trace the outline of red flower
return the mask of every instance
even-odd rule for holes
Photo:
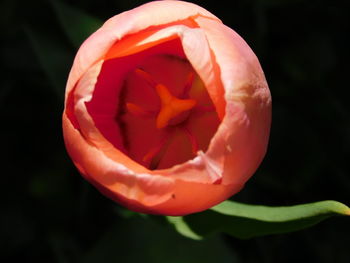
[[[269,135],[271,112],[271,98],[264,75],[257,58],[241,37],[206,10],[194,4],[178,1],[158,1],[149,3],[111,18],[84,42],[79,50],[70,73],[66,89],[65,109],[63,115],[64,138],[68,152],[82,175],[108,197],[136,211],[155,214],[180,215],[201,211],[221,202],[240,190],[255,171],[265,155]]]

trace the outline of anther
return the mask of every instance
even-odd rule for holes
[[[161,159],[168,147],[171,140],[172,139],[168,136],[165,136],[154,146],[150,148],[148,152],[143,156],[142,161],[146,163],[151,170],[156,169],[158,166]]]
[[[147,72],[141,69],[137,68],[136,68],[134,72],[146,81],[150,86],[154,88],[157,84],[157,83],[152,76],[152,75]]]
[[[156,116],[154,112],[145,110],[139,106],[133,103],[126,103],[126,108],[127,112],[131,113],[133,115],[138,117],[142,117],[147,118]]]
[[[187,77],[184,88],[183,93],[183,97],[188,96],[188,94],[190,91],[190,90],[192,87],[194,79],[194,73],[192,72],[190,72]]]

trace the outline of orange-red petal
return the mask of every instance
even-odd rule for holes
[[[202,211],[226,199],[240,190],[259,165],[266,151],[271,119],[271,97],[261,67],[254,53],[237,33],[223,25],[217,18],[205,10],[193,4],[179,1],[156,1],[111,18],[81,46],[76,57],[67,82],[65,110],[63,116],[63,128],[65,141],[68,152],[82,175],[108,197],[136,211],[159,214],[180,215]],[[221,122],[206,151],[199,151],[196,157],[165,169],[150,170],[128,156],[119,123],[111,121],[120,108],[118,99],[128,73],[136,68],[141,60],[138,54],[163,54],[169,46],[176,47],[181,43],[181,49],[176,48],[173,54],[187,60],[203,82],[204,86],[193,83],[195,89],[191,89],[190,94],[201,100],[196,90],[205,87],[215,107],[215,112],[196,112],[202,117],[194,118],[190,117],[186,127],[191,133],[187,136],[175,136],[172,142],[178,147],[193,134],[197,141],[192,140],[192,149],[197,142],[200,148],[205,140],[198,127],[202,126],[201,122],[217,122],[216,118],[210,118],[211,114],[218,115]],[[141,132],[137,127],[151,127],[151,123],[140,123],[130,132]],[[165,157],[164,163],[173,161],[175,151]],[[147,152],[146,145],[139,153],[141,160]],[[159,133],[154,125],[146,132]],[[186,155],[193,155],[192,150],[188,147]],[[142,141],[134,141],[130,144],[142,144]]]

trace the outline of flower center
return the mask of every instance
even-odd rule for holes
[[[125,81],[122,97],[120,119],[122,120],[121,127],[123,127],[125,140],[124,144],[130,157],[150,169],[164,169],[186,161],[196,156],[198,150],[206,150],[207,146],[219,123],[217,115],[210,99],[202,82],[188,62],[180,59],[161,57],[152,61],[152,65],[166,61],[167,67],[162,67],[155,69],[147,65],[143,65],[130,72]]]
[[[194,107],[196,103],[196,101],[192,99],[180,99],[172,95],[166,87],[166,86],[159,84],[156,87],[157,94],[158,94],[161,101],[161,108],[157,116],[156,123],[156,127],[159,129],[166,127],[169,123],[170,120],[173,120],[172,124],[175,125],[181,123],[189,115],[184,113],[186,113]]]
[[[160,129],[164,128],[169,125],[177,125],[186,120],[189,114],[189,112],[196,104],[196,100],[192,99],[182,99],[172,95],[168,88],[162,84],[157,84],[156,82],[150,74],[140,69],[136,69],[135,72],[152,86],[154,86],[156,92],[159,97],[161,105],[159,112],[156,118],[156,127]],[[146,111],[134,104],[130,103],[126,103],[127,109],[132,113],[136,115],[140,115],[147,116]],[[191,86],[193,81],[193,73],[190,73],[182,95],[187,97]]]

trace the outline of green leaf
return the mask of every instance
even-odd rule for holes
[[[120,262],[127,263],[131,262],[154,263],[176,263],[178,262],[185,263],[202,262],[200,263],[221,262],[225,263],[233,262],[237,262],[237,258],[233,250],[229,249],[220,236],[214,236],[200,242],[185,238],[177,234],[174,230],[160,224],[146,217],[135,216],[127,219],[120,219],[110,228],[106,229],[96,243],[89,248],[87,254],[82,257],[80,262],[86,263],[109,262]]]
[[[184,236],[195,240],[199,240],[203,239],[203,237],[199,235],[192,231],[192,230],[186,222],[185,222],[183,217],[176,217],[168,216],[167,219],[170,223],[174,225],[175,229]]]
[[[306,228],[316,224],[325,219],[337,215],[350,215],[350,209],[345,205],[336,201],[324,201],[293,206],[275,207],[245,204],[231,201],[226,201],[204,212],[181,217],[167,217],[168,221],[176,228],[178,232],[185,236],[193,239],[197,239],[211,235],[219,232],[226,233],[238,238],[245,239],[260,236],[292,232]]]
[[[73,54],[57,39],[53,37],[46,32],[41,32],[35,29],[29,27],[25,27],[25,32],[29,39],[31,45],[37,57],[39,62],[48,78],[53,88],[59,99],[63,99],[64,95],[64,90],[66,79],[68,75],[70,66],[72,63],[73,58]]]
[[[75,47],[79,47],[85,39],[95,31],[102,25],[102,21],[98,19],[87,14],[81,10],[77,9],[59,1],[55,1],[51,1],[55,13],[58,19],[60,24],[70,41]]]

